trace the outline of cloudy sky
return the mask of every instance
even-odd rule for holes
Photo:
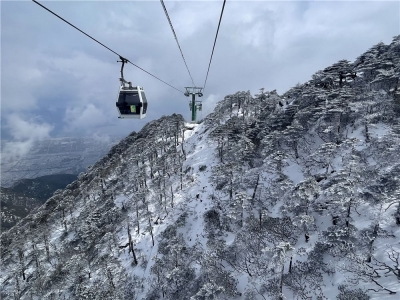
[[[119,65],[117,56],[88,38],[31,1],[1,1],[1,128],[2,140],[12,141],[15,146],[29,145],[34,141],[49,137],[126,135],[133,130],[138,130],[148,121],[174,113],[181,113],[188,121],[190,117],[188,98],[131,65],[125,67],[125,78],[145,88],[150,107],[145,120],[118,120],[115,104],[119,83]],[[378,42],[390,43],[393,36],[400,34],[400,1],[235,1],[227,0],[218,39],[203,100],[203,117],[212,110],[216,102],[226,95],[241,90],[249,90],[254,94],[262,87],[282,93],[291,87],[310,79],[312,74],[341,59],[352,60]],[[160,2],[155,1],[41,1],[41,3],[126,58],[179,89],[192,85]],[[197,86],[203,86],[223,1],[169,1],[165,2],[188,65]]]

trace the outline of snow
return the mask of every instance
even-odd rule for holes
[[[289,177],[289,178],[295,185],[302,181],[304,178],[303,172],[302,171],[302,167],[298,164],[294,162],[290,162],[289,165],[283,168],[283,173]]]
[[[368,129],[369,129],[370,136],[376,138],[382,138],[390,132],[390,127],[382,123],[377,123],[379,124],[370,124]]]
[[[360,126],[359,125],[356,129],[352,128],[349,130],[352,130],[348,133],[348,137],[349,139],[354,138],[358,139],[356,140],[364,141],[365,137],[366,136],[362,133],[364,129],[364,127]]]
[[[141,278],[145,278],[149,277],[151,267],[154,262],[154,258],[157,254],[158,243],[157,242],[159,235],[170,223],[177,220],[181,211],[188,211],[190,220],[185,227],[178,229],[178,233],[182,233],[188,246],[192,246],[198,243],[202,244],[205,249],[207,240],[203,234],[204,230],[203,213],[213,206],[207,196],[212,190],[208,181],[208,175],[215,162],[213,162],[215,155],[212,150],[207,144],[208,139],[203,136],[199,139],[199,133],[204,129],[202,125],[186,123],[184,127],[192,129],[185,131],[184,136],[185,141],[184,148],[187,154],[187,158],[184,164],[183,169],[189,166],[193,167],[191,175],[193,179],[192,185],[187,187],[182,191],[178,190],[174,195],[175,207],[163,222],[153,226],[154,236],[156,242],[154,248],[152,245],[150,234],[132,236],[135,250],[141,256],[145,248],[145,254],[148,263],[145,269],[139,267],[131,268],[133,258],[128,253],[127,248],[122,250],[118,258],[121,262],[123,267],[132,275],[136,275]],[[117,207],[122,208],[122,204],[128,199],[122,195],[117,195],[114,202]],[[121,229],[119,233],[119,239],[122,244],[127,243],[128,239],[126,230]],[[202,172],[198,170],[198,166],[207,165],[206,170]],[[139,228],[144,228],[147,224],[147,220],[142,220]],[[149,288],[147,279],[144,283],[144,292]],[[139,294],[139,299],[144,298],[145,294]],[[150,205],[149,210],[155,210]],[[195,198],[198,193],[200,198]],[[229,236],[232,240],[233,235]],[[179,144],[178,148],[182,147]]]
[[[114,201],[115,205],[119,208],[122,209],[122,208],[124,204],[127,200],[126,196],[122,195],[117,195]]]

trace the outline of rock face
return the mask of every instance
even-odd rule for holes
[[[310,81],[291,89],[283,95],[262,90],[254,96],[247,92],[239,92],[225,97],[201,124],[187,124],[180,115],[167,116],[149,123],[138,133],[133,133],[116,145],[102,158],[63,190],[59,190],[38,209],[1,236],[2,271],[0,277],[2,299],[313,299],[367,299],[374,298],[397,299],[400,292],[400,119],[397,98],[400,70],[400,35],[389,45],[377,44],[353,62],[342,61],[316,73]]]
[[[103,141],[91,138],[56,138],[36,142],[30,150],[28,154],[18,159],[15,159],[3,151],[7,146],[7,142],[2,143],[1,176],[1,186],[5,187],[9,187],[19,179],[35,178],[46,175],[57,174],[78,174],[86,170],[88,166],[93,164],[109,151],[110,148],[116,143],[117,139],[113,139],[109,141]]]

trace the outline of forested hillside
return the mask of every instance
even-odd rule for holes
[[[255,96],[248,91],[225,96],[201,124],[187,124],[181,115],[165,116],[149,123],[138,133],[134,132],[111,149],[109,153],[65,189],[55,194],[34,214],[30,215],[1,236],[1,299],[315,299],[399,299],[400,289],[400,35],[389,45],[377,44],[352,62],[344,60],[315,73],[310,81],[298,85],[282,95],[262,89]]]
[[[0,228],[2,233],[10,228],[36,208],[43,204],[40,200],[20,193],[18,193],[11,189],[0,187],[1,207],[1,226]]]
[[[62,189],[77,178],[77,175],[67,174],[56,174],[52,175],[47,175],[32,179],[22,179],[18,181],[12,186],[9,188],[5,188],[1,187],[1,230],[3,231],[8,229],[15,225],[20,219],[26,217],[29,213],[42,204],[49,198],[50,198],[57,189]]]
[[[49,175],[42,176],[32,179],[21,179],[14,183],[10,189],[18,193],[20,193],[26,196],[33,197],[38,199],[44,201],[51,197],[56,190],[65,188],[69,184],[76,180],[77,176],[72,174],[55,174]]]

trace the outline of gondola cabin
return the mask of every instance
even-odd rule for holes
[[[118,96],[116,104],[118,111],[120,115],[119,118],[142,119],[146,117],[147,105],[147,100],[145,94],[145,92],[143,88],[139,86],[131,86],[127,87],[121,86],[119,90]]]

